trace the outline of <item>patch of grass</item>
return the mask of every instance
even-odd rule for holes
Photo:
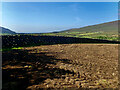
[[[23,47],[13,47],[15,48],[11,48],[14,49],[23,49]]]
[[[119,41],[119,39],[117,33],[111,32],[110,33],[106,32],[98,31],[100,32],[69,32],[55,33],[46,33],[42,35],[53,36],[64,36],[71,37],[84,38],[98,39],[105,40],[118,41]]]
[[[12,48],[4,48],[0,49],[0,51],[7,51],[14,50],[23,49],[23,47],[16,47]]]

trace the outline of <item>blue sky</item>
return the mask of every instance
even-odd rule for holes
[[[97,24],[107,22],[114,21],[118,19],[118,3],[116,2],[6,2],[2,3],[2,26],[10,29],[17,32],[32,33],[39,33],[57,31],[66,30],[66,29],[83,27],[85,26]]]

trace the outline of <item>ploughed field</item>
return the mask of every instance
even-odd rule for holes
[[[106,40],[98,39],[82,38],[73,37],[61,36],[54,36],[40,35],[34,34],[32,35],[10,35],[2,36],[2,48],[11,48],[18,47],[33,46],[47,45],[62,44],[66,44],[81,43],[106,43],[119,44],[120,42],[120,41],[114,41]]]
[[[63,88],[61,89],[70,88],[74,89],[81,88],[108,88],[108,90],[111,88],[117,88],[118,86],[118,44],[59,44],[57,45],[46,45],[31,47],[26,47],[22,49],[19,50],[3,51],[3,68],[2,66],[3,72],[3,89],[6,90],[10,89],[15,90],[22,90],[27,89],[38,90],[44,88]]]

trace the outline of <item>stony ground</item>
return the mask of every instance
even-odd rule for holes
[[[59,45],[48,45],[32,47],[28,47],[21,50],[17,50],[7,51],[3,52],[3,89],[8,90],[8,88],[13,90],[13,89],[17,88],[17,90],[24,89],[38,90],[44,88],[63,88],[75,88],[73,89],[82,88],[108,88],[108,90],[113,88],[117,88],[118,86],[118,45],[116,44],[63,44]]]

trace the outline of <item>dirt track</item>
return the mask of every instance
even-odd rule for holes
[[[69,88],[67,87],[78,88],[117,88],[118,84],[118,45],[116,44],[62,44],[60,45],[48,45],[40,46],[25,48],[22,50],[16,50],[3,52],[3,73],[4,77],[3,77],[4,82],[3,86],[6,90],[6,85],[8,88],[8,83],[11,82],[10,85],[14,86],[10,88],[18,87],[22,84],[21,83],[25,85],[24,89],[25,88],[30,89],[49,88]],[[18,84],[16,85],[11,84],[14,82]],[[8,77],[7,80],[5,77]],[[27,83],[26,85],[24,84]]]

